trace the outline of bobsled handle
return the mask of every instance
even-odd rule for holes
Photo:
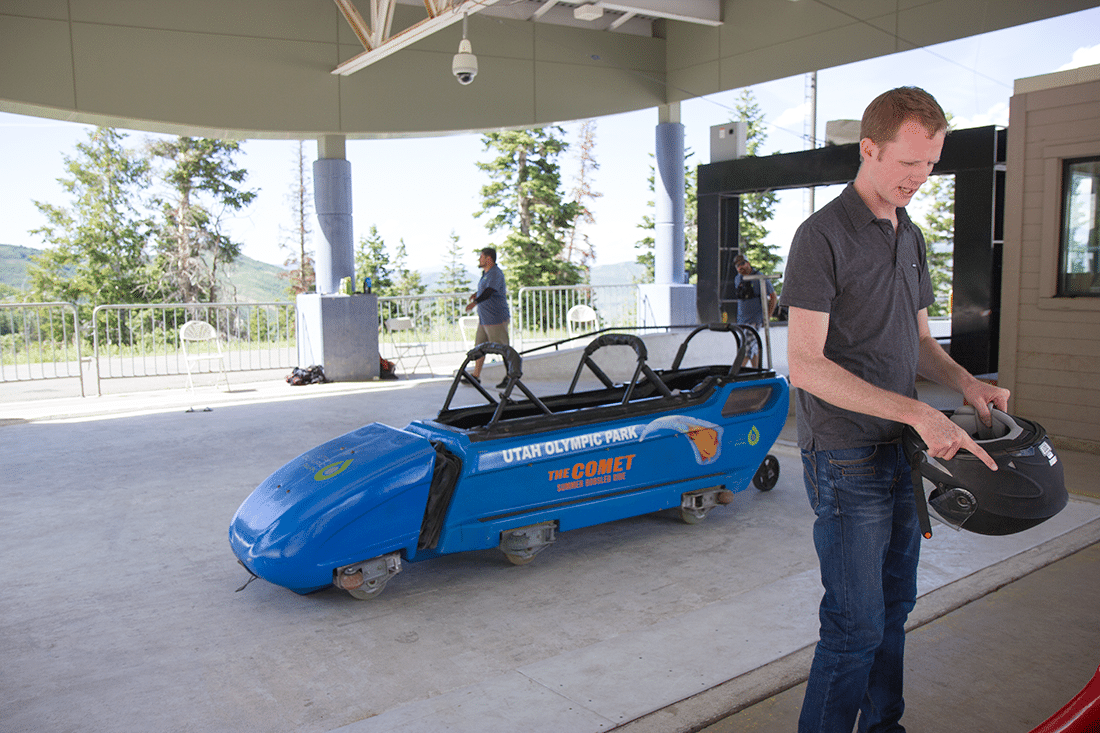
[[[509,346],[495,342],[487,342],[478,345],[468,351],[464,360],[457,371],[440,412],[444,412],[448,410],[457,390],[460,380],[465,378],[492,404],[497,404],[497,400],[489,393],[479,381],[473,380],[466,370],[469,364],[490,354],[500,355],[505,363],[508,380],[518,382],[522,374],[522,359],[516,351]]]
[[[566,394],[573,394],[583,370],[587,366],[601,383],[609,389],[614,386],[612,381],[595,362],[591,357],[596,351],[606,346],[628,346],[633,349],[637,357],[635,371],[624,392],[621,404],[629,403],[641,375],[645,376],[663,397],[672,397],[671,391],[647,364],[648,352],[642,339],[632,334],[608,333],[597,336],[584,350]]]
[[[728,322],[715,322],[697,326],[682,342],[670,368],[670,372],[678,370],[685,355],[690,341],[699,332],[706,330],[717,332],[728,332],[735,336],[738,346],[737,352],[732,363],[728,376],[733,378],[740,370],[741,366],[745,359],[745,355],[749,338],[755,338],[759,346],[760,342],[759,334],[752,327]]]
[[[505,364],[507,375],[509,379],[513,377],[517,379],[522,376],[522,358],[512,347],[495,342],[486,342],[476,346],[467,353],[463,368],[470,362],[483,358],[489,354],[493,354],[501,356]]]
[[[600,335],[585,347],[584,355],[589,356],[597,350],[606,346],[620,345],[632,347],[636,354],[639,362],[645,362],[648,358],[647,350],[644,343],[641,338],[632,334],[609,333]]]
[[[631,347],[637,356],[636,365],[644,365],[647,358],[647,351],[643,341],[637,336],[630,334],[608,333],[597,337],[586,346],[583,351],[567,393],[573,394],[583,370],[587,366],[595,376],[605,387],[610,388],[614,386],[610,377],[603,372],[591,357],[598,350],[606,346],[622,345]]]

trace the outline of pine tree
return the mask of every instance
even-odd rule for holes
[[[63,157],[68,177],[60,180],[63,189],[73,197],[69,208],[38,201],[33,202],[49,224],[31,231],[52,247],[33,257],[28,272],[33,298],[40,300],[57,300],[90,305],[145,302],[149,274],[145,246],[152,222],[139,211],[139,193],[148,183],[149,166],[145,159],[124,147],[125,135],[111,128],[100,127],[88,132],[88,140],[77,144],[75,157]]]
[[[394,282],[392,278],[392,273],[388,265],[390,260],[385,251],[385,243],[378,231],[376,225],[371,224],[368,235],[359,239],[354,256],[356,282],[361,284],[366,277],[370,277],[372,281],[372,293],[383,297],[394,295]]]
[[[685,249],[684,258],[685,275],[690,283],[695,283],[697,276],[697,244],[698,222],[697,187],[697,167],[691,164],[690,160],[694,154],[689,148],[685,153],[684,173],[685,177],[684,242]],[[654,279],[655,256],[653,251],[655,244],[653,233],[655,229],[654,214],[645,214],[637,228],[650,232],[644,238],[635,243],[635,249],[639,251],[636,257],[636,262],[646,267],[641,282],[653,283]],[[648,181],[651,194],[655,191],[655,170],[651,164]],[[652,210],[656,204],[651,199],[646,205]]]
[[[765,274],[774,274],[782,257],[774,253],[775,245],[766,244],[768,232],[767,224],[774,216],[774,208],[779,198],[773,191],[741,194],[740,241],[741,254],[758,270]],[[751,89],[743,89],[735,107],[741,120],[747,122],[746,151],[747,156],[757,156],[768,136],[763,113]]]
[[[240,253],[241,245],[222,233],[220,223],[222,213],[227,210],[240,211],[255,198],[257,192],[243,188],[247,170],[235,167],[234,159],[241,149],[238,142],[203,138],[180,137],[174,140],[155,141],[150,146],[150,155],[166,164],[160,176],[167,192],[157,197],[162,219],[157,233],[159,286],[163,298],[187,303],[216,302],[222,285],[220,267],[233,261]]]
[[[927,309],[930,316],[951,315],[954,236],[954,204],[955,182],[953,175],[939,175],[929,179],[919,191],[914,208],[919,209],[927,204],[928,209],[919,225],[923,232],[926,244],[926,258],[936,301]]]
[[[422,277],[419,271],[408,269],[406,265],[408,259],[406,246],[402,238],[397,247],[396,253],[393,259],[394,285],[392,294],[408,296],[424,294],[426,287],[422,281]]]
[[[280,275],[288,280],[288,294],[293,295],[314,291],[316,284],[313,254],[309,247],[309,242],[312,231],[312,196],[309,171],[305,154],[304,141],[299,141],[296,156],[295,177],[287,198],[290,208],[293,225],[280,242],[280,247],[292,251],[284,263],[288,270]]]
[[[582,232],[583,224],[595,224],[595,218],[591,208],[586,202],[594,202],[604,194],[594,191],[594,173],[599,170],[599,165],[594,156],[596,124],[596,120],[587,120],[582,123],[579,133],[579,168],[575,186],[571,194],[579,206],[579,212],[569,232],[566,250],[565,259],[578,265],[584,274],[586,282],[590,277],[590,269],[595,257],[595,249],[587,233]]]
[[[438,293],[467,293],[473,289],[473,282],[470,276],[470,272],[464,263],[472,256],[460,246],[460,237],[452,230],[450,237],[451,242],[444,260],[444,268],[439,279],[436,283],[434,291]]]
[[[492,215],[485,225],[490,232],[504,231],[505,239],[498,247],[498,257],[511,293],[524,286],[571,285],[581,282],[581,270],[564,256],[566,234],[581,211],[578,203],[564,200],[558,158],[568,145],[560,138],[565,132],[558,126],[529,130],[487,133],[483,138],[484,148],[495,152],[496,157],[486,163],[476,163],[479,169],[488,173],[493,182],[481,188],[483,207],[474,216]]]

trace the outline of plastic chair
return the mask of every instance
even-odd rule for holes
[[[476,336],[476,331],[479,324],[479,317],[475,315],[460,317],[459,324],[465,351],[472,349],[474,345],[473,341]]]
[[[185,359],[185,364],[188,377],[187,385],[194,396],[194,385],[193,376],[198,370],[200,364],[207,362],[211,364],[211,369],[215,363],[228,392],[229,386],[226,368],[228,353],[223,351],[219,335],[215,328],[207,322],[198,320],[189,320],[180,329],[180,340]]]
[[[584,333],[579,329],[575,329],[574,324],[580,324],[591,323],[593,327],[589,330],[593,331],[598,330],[600,326],[598,316],[596,312],[591,306],[584,304],[579,304],[570,308],[566,314],[567,328],[568,336],[571,338],[579,333]]]
[[[398,341],[396,335],[416,335],[413,319],[407,318],[389,318],[385,320],[385,326],[390,343],[394,350],[394,361],[409,373],[414,373],[421,362],[426,362],[428,357],[426,344],[421,342]],[[415,355],[417,358],[411,369],[406,368],[406,360]]]

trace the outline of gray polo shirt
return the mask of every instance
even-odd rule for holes
[[[510,319],[505,278],[500,268],[495,263],[491,268],[483,273],[479,281],[476,292],[478,304],[477,308],[480,324],[485,325],[495,325],[503,323]],[[492,289],[493,293],[489,297],[482,299],[487,289]]]
[[[850,183],[839,197],[808,218],[796,231],[787,262],[781,299],[784,305],[826,313],[831,317],[823,355],[874,386],[913,398],[917,396],[915,385],[919,352],[917,313],[934,302],[922,233],[910,220],[904,208],[898,209],[898,232],[887,219],[876,219]],[[895,441],[901,436],[902,424],[845,410],[799,389],[797,401],[799,444],[804,450],[835,450]]]

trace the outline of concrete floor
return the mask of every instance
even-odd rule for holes
[[[234,511],[260,480],[305,449],[374,420],[403,427],[410,419],[435,414],[450,382],[444,379],[289,387],[280,378],[235,386],[231,394],[201,387],[196,398],[178,389],[103,397],[20,400],[17,392],[0,393],[0,435],[6,448],[0,498],[0,731],[693,731],[709,724],[740,730],[743,720],[794,704],[816,636],[817,565],[810,537],[810,513],[789,429],[775,449],[782,475],[775,491],[737,494],[735,504],[716,510],[696,527],[660,516],[645,516],[564,534],[529,566],[513,567],[498,552],[475,552],[411,564],[373,601],[356,601],[334,590],[303,597],[258,580],[236,594],[247,577],[231,555],[225,534]],[[1058,609],[1058,629],[1096,626],[1096,595],[1072,594],[1055,608],[1017,605],[1011,596],[1000,596],[1037,570],[1060,588],[1067,574],[1096,588],[1097,564],[1073,565],[1100,540],[1100,502],[1078,495],[1061,515],[1028,532],[1005,538],[986,538],[940,528],[924,547],[915,624],[938,620],[913,635],[937,629],[937,652],[913,657],[939,660],[941,673],[985,658],[973,652],[997,642],[969,644],[949,623],[978,598],[1009,597],[1001,605],[1025,626]],[[1045,681],[1049,664],[1070,669],[1014,632],[1008,647],[1013,671],[1022,667]],[[1096,492],[1100,458],[1084,454],[1062,454],[1074,490]],[[1100,648],[1081,636],[1075,650],[1078,668],[1100,664]],[[980,717],[985,699],[952,696]],[[962,666],[958,679],[971,686],[980,674]],[[932,668],[929,679],[951,688],[951,679]],[[533,382],[536,393],[554,392],[560,384]],[[929,724],[915,730],[983,729]],[[190,404],[210,404],[212,412],[183,412]],[[914,716],[937,702],[913,702]],[[1004,702],[989,700],[990,715]]]
[[[1100,624],[1095,621],[1100,605],[1100,545],[1094,544],[997,590],[908,633],[905,725],[912,731],[966,731],[976,733],[1029,732],[1072,698],[1090,679],[1100,664]],[[706,733],[730,733],[746,731],[773,733],[795,731],[806,684],[801,684],[701,729]]]

